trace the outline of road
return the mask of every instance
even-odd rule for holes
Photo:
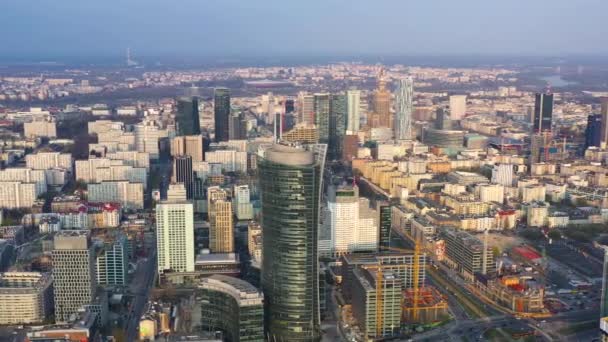
[[[326,318],[322,323],[322,329],[323,333],[322,342],[347,341],[342,335],[342,333],[339,327],[340,317],[340,308],[336,301],[335,295],[335,291],[336,287],[332,285],[333,286],[328,286],[328,290],[326,294],[327,302],[327,314]]]
[[[152,251],[145,262],[139,264],[136,273],[131,283],[132,285],[132,293],[135,295],[131,307],[131,311],[128,317],[126,329],[127,341],[130,342],[135,341],[137,337],[139,321],[143,313],[143,311],[148,301],[150,292],[154,284],[156,277],[156,268],[157,260],[155,247],[152,247]]]

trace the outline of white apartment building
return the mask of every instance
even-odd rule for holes
[[[513,186],[514,174],[514,164],[498,164],[493,166],[491,181],[493,183],[498,184],[509,187]]]
[[[205,157],[206,161],[210,163],[220,163],[222,167],[225,172],[238,172],[247,173],[247,153],[234,150],[217,150],[215,151],[206,152]]]
[[[503,203],[504,199],[504,186],[499,184],[480,184],[475,189],[477,197],[483,202],[492,202]]]
[[[123,208],[128,209],[143,209],[144,201],[144,188],[142,183],[133,183],[126,181],[104,181],[97,183],[88,183],[88,200],[91,202],[111,202],[120,203]]]
[[[37,198],[43,192],[38,192],[37,183],[27,183],[15,181],[0,181],[0,208],[14,209],[21,208],[28,208],[33,206]]]
[[[56,123],[54,119],[50,116],[41,120],[36,120],[24,123],[24,136],[27,138],[45,137],[50,138],[57,138]]]
[[[28,154],[25,158],[27,167],[32,169],[39,170],[44,170],[54,168],[62,168],[67,170],[71,172],[73,171],[73,160],[71,155],[67,153],[51,152],[40,152],[33,154]]]
[[[249,220],[253,219],[253,206],[250,200],[250,190],[248,185],[235,185],[234,189],[233,208],[238,220]]]
[[[47,184],[46,179],[45,170],[35,170],[28,168],[18,167],[20,168],[8,168],[0,171],[0,181],[12,181],[26,183],[36,183],[36,190],[39,195],[47,191]]]
[[[158,260],[158,269],[159,275],[170,270],[174,272],[193,272],[195,263],[194,242],[193,204],[188,202],[174,203],[164,202],[156,205],[156,225]]]
[[[144,120],[143,122],[134,126],[135,142],[135,149],[139,152],[148,152],[151,159],[159,159],[159,139],[168,136],[168,133],[166,129],[162,129],[154,120]]]

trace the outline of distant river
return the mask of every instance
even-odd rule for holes
[[[573,82],[565,80],[559,75],[554,75],[550,76],[542,77],[540,79],[545,81],[551,85],[551,86],[558,87],[562,87],[575,84],[579,83],[577,82]]]

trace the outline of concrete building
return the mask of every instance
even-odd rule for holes
[[[226,199],[212,199],[209,201],[210,205],[208,208],[210,228],[209,229],[209,247],[213,253],[230,253],[234,252],[234,236],[233,215],[232,204],[230,200]]]
[[[205,161],[212,163],[218,163],[222,165],[222,169],[226,172],[232,172],[247,173],[247,152],[242,152],[230,149],[220,149],[213,151],[209,151],[205,153]]]
[[[235,185],[234,188],[233,209],[238,220],[249,220],[253,219],[254,215],[253,210],[253,205],[250,200],[250,189],[248,185]]]
[[[54,168],[65,169],[73,173],[73,160],[71,154],[66,153],[52,152],[38,152],[38,153],[26,155],[25,159],[26,163],[26,167],[36,170],[45,170]]]
[[[177,272],[193,272],[195,268],[194,239],[194,226],[193,207],[192,203],[187,202],[175,203],[162,202],[156,205],[156,226],[158,261],[158,271],[160,275],[168,271]]]
[[[481,241],[476,237],[468,232],[462,231],[447,227],[442,227],[438,229],[440,239],[444,240],[445,244],[445,259],[446,263],[463,275],[466,279],[473,280],[475,275],[478,273],[485,275],[494,273],[496,268],[494,258],[491,247]]]
[[[178,136],[174,137],[171,141],[171,156],[174,157],[178,156],[187,155],[191,156],[193,162],[201,162],[204,160],[203,155],[203,135],[193,135],[191,136]]]
[[[525,206],[527,222],[527,227],[541,227],[545,225],[547,221],[549,209],[549,204],[545,202],[534,202]]]
[[[54,240],[54,248],[52,252],[53,264],[53,270],[55,313],[55,318],[57,322],[67,322],[71,316],[84,306],[90,304],[94,301],[97,287],[97,282],[95,270],[95,251],[90,239],[89,232],[82,230],[67,230],[56,233]]]
[[[36,183],[28,183],[5,181],[0,181],[0,208],[12,209],[25,208],[31,208],[34,204],[41,193],[38,189]]]
[[[142,183],[133,183],[126,181],[103,181],[98,183],[91,183],[87,185],[88,195],[88,200],[91,202],[112,202],[119,203],[124,209],[143,209],[144,203],[144,188]]]
[[[449,98],[449,102],[450,116],[452,120],[461,120],[465,117],[467,108],[466,105],[467,95],[451,95]]]
[[[509,187],[513,186],[514,174],[514,165],[510,164],[498,164],[493,166],[492,173],[491,182],[497,184]]]
[[[403,286],[400,278],[389,271],[379,272],[378,270],[366,269],[354,269],[354,276],[352,308],[353,315],[366,339],[384,338],[394,336],[399,333],[401,325],[402,308],[401,304],[402,300],[402,292]],[[378,286],[383,288],[379,291]],[[381,280],[377,279],[382,276]]]
[[[0,325],[33,324],[46,322],[52,314],[54,310],[53,291],[53,282],[51,276],[47,274],[35,272],[8,272],[0,274]]]
[[[476,194],[480,200],[480,201],[485,202],[492,202],[503,203],[504,199],[504,186],[499,184],[483,184],[476,186],[475,190]]]
[[[39,119],[24,123],[24,136],[27,138],[35,138],[39,137],[52,138],[57,138],[56,122],[53,116],[47,116],[47,117]]]
[[[207,331],[222,331],[226,340],[235,342],[258,341],[264,341],[264,296],[256,287],[243,280],[228,276],[216,274],[202,279],[198,287],[197,295],[200,299],[201,307],[202,328]]]

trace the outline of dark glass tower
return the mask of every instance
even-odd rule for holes
[[[216,142],[224,141],[228,141],[230,137],[230,131],[229,133],[230,125],[230,114],[231,110],[230,103],[230,90],[226,88],[216,88],[214,91],[214,109],[215,131],[215,138]]]
[[[537,93],[535,97],[535,102],[533,122],[533,133],[551,132],[552,127],[553,98],[553,94],[541,93]]]
[[[377,209],[379,216],[379,247],[390,247],[390,237],[392,221],[392,209],[391,204],[387,201],[379,201],[377,204]]]
[[[330,127],[330,95],[326,93],[321,94],[314,94],[314,118],[319,134],[319,142],[325,144],[329,143]]]
[[[267,336],[269,341],[318,341],[320,337],[320,314],[319,291],[318,254],[317,248],[320,198],[321,194],[323,165],[325,145],[318,145],[312,150],[281,145],[274,145],[265,152],[265,156],[259,162],[260,188],[262,203],[263,248],[262,283],[265,301]]]
[[[335,160],[340,158],[342,153],[342,143],[346,130],[347,106],[347,98],[345,94],[335,94],[331,96],[330,107],[330,112],[328,152],[331,158]]]
[[[200,134],[199,108],[198,99],[196,96],[191,98],[179,98],[177,106],[176,125],[177,135],[196,135]]]
[[[173,164],[173,176],[172,181],[175,183],[183,183],[186,190],[187,199],[192,199],[194,192],[194,178],[192,162],[192,157],[188,155],[174,157]]]
[[[588,116],[587,125],[585,133],[585,150],[589,147],[594,146],[598,147],[601,145],[602,135],[602,114],[592,114]]]

